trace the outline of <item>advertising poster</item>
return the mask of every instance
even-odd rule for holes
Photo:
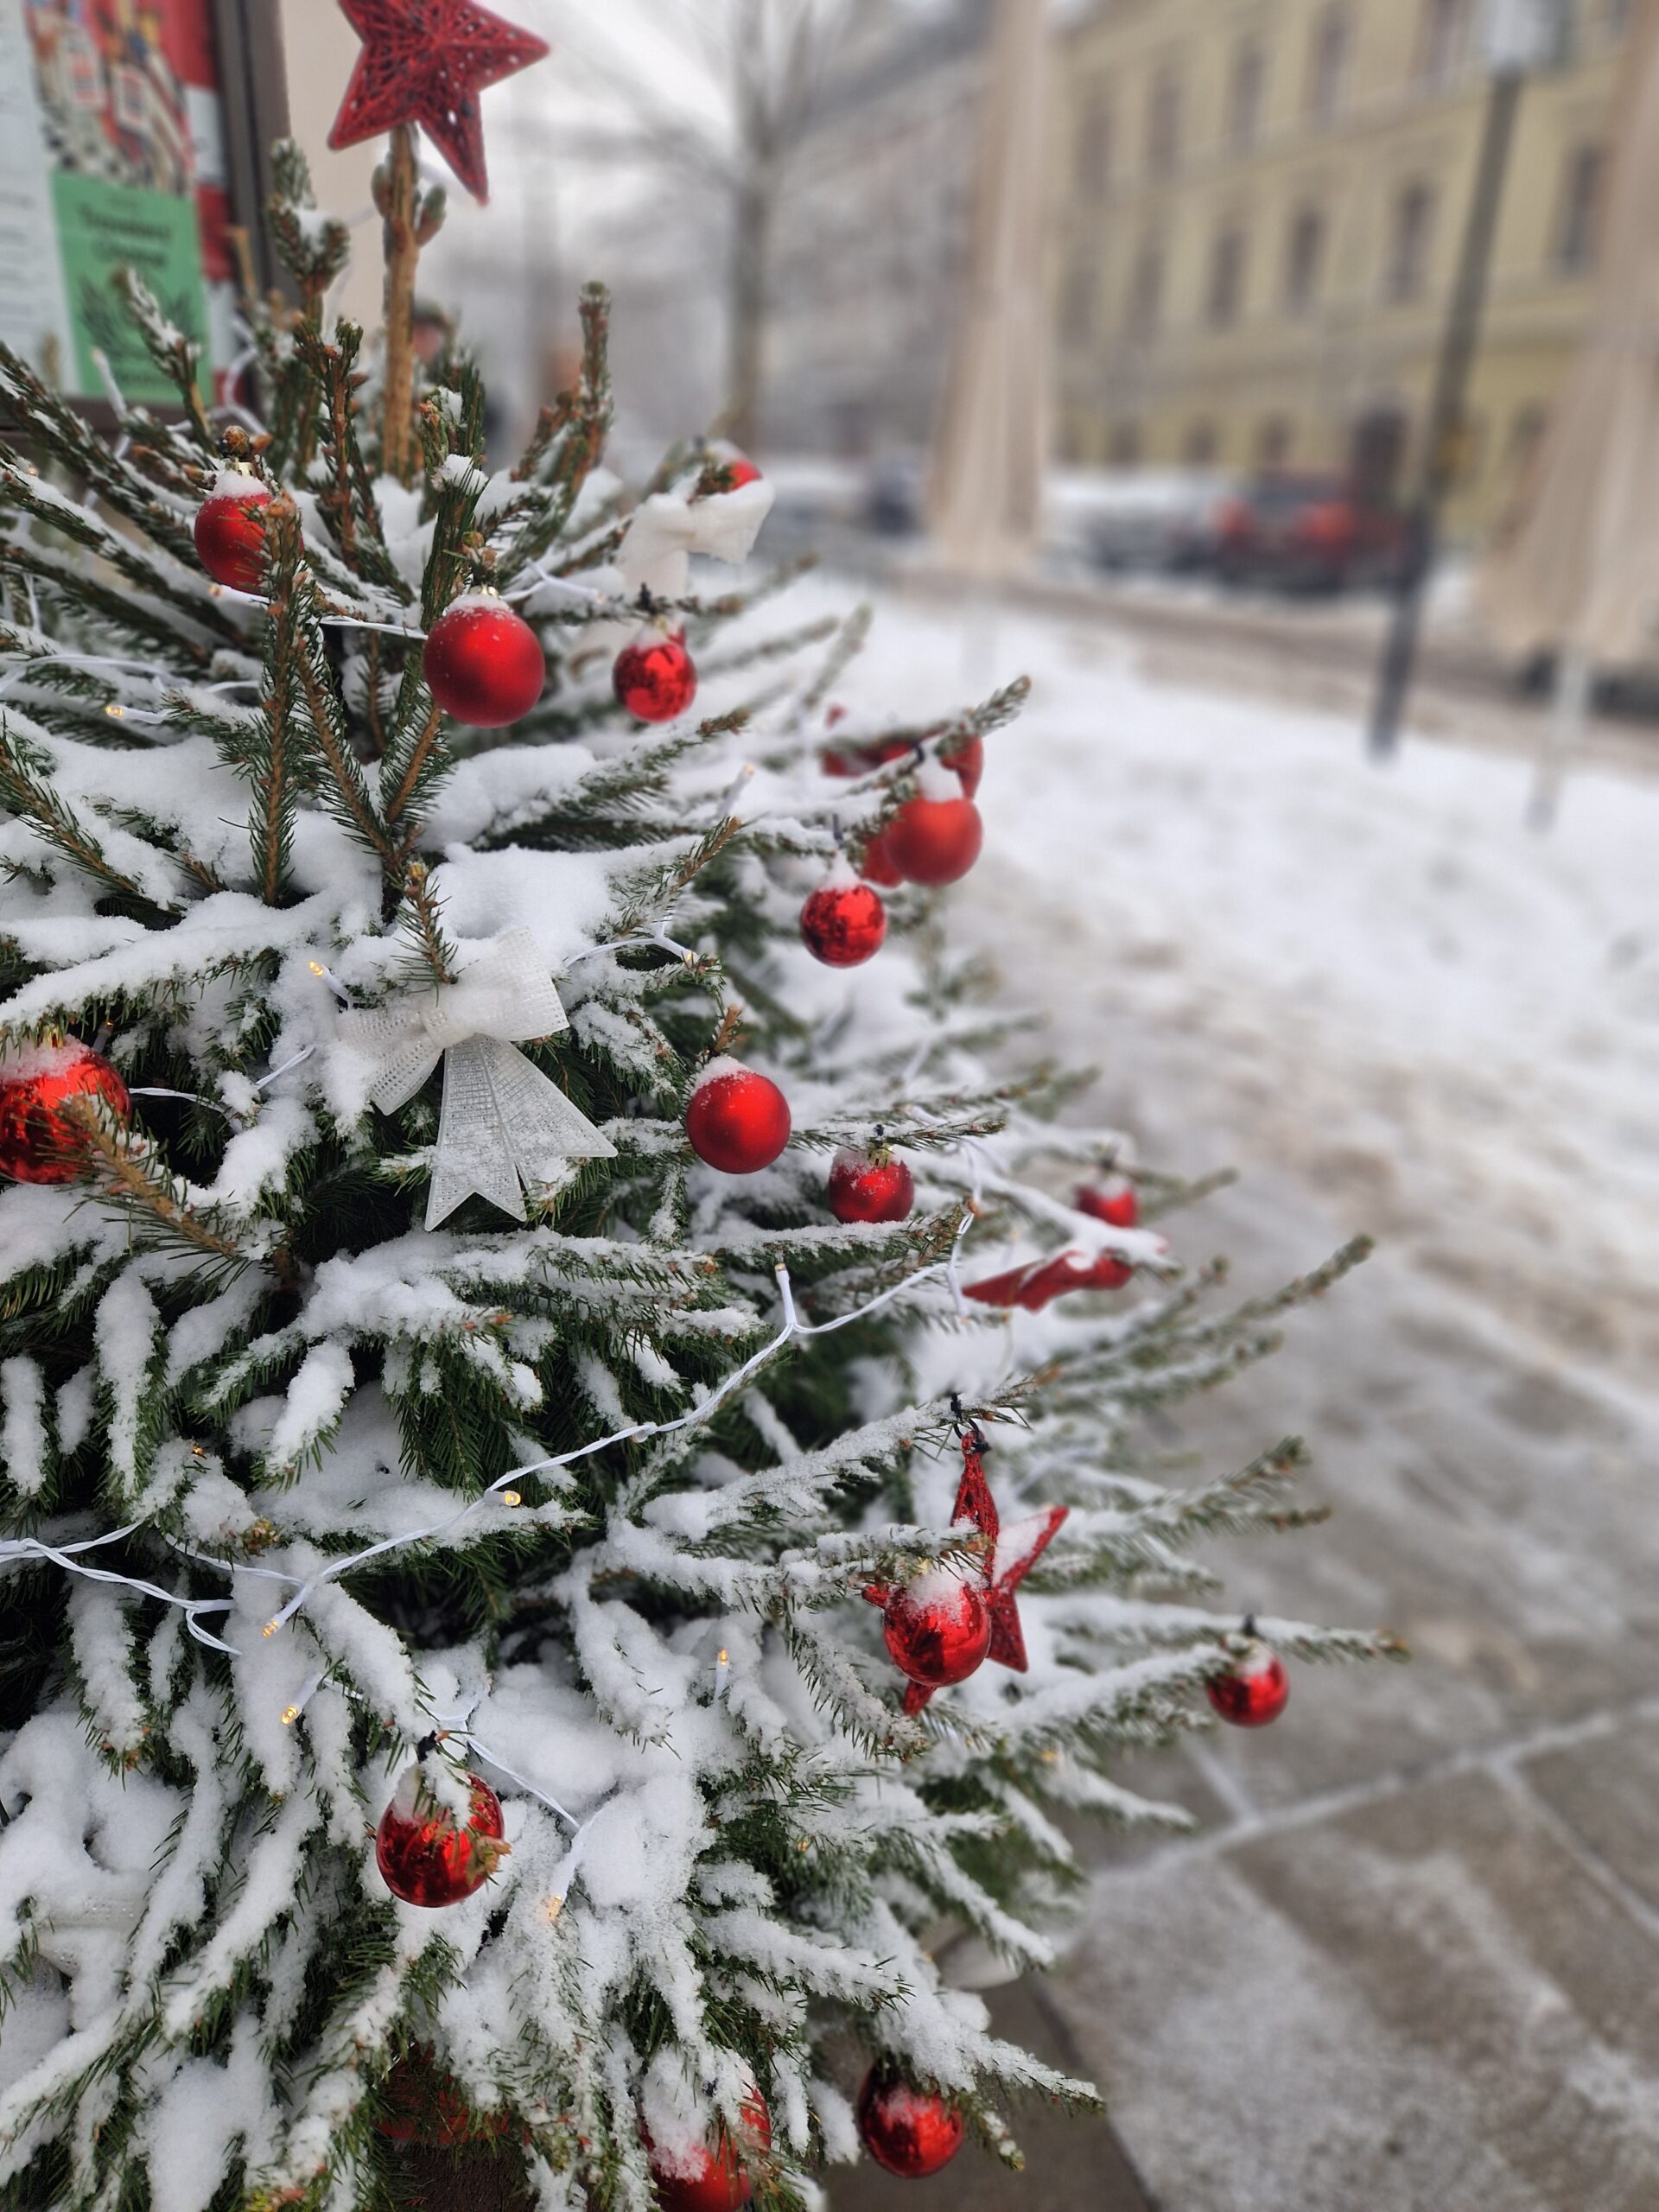
[[[104,388],[93,353],[101,352],[119,389],[132,399],[164,400],[174,396],[133,331],[111,281],[123,264],[137,269],[170,320],[203,348],[202,387],[211,391],[230,361],[234,291],[217,60],[209,0],[0,0],[0,336],[67,392],[98,397]]]

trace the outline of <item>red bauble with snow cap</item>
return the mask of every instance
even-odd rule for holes
[[[982,1664],[990,1644],[992,1623],[982,1577],[941,1564],[890,1592],[883,1603],[883,1637],[893,1662],[912,1682],[930,1691],[963,1681]]]
[[[423,648],[423,674],[437,706],[472,728],[504,728],[524,717],[540,698],[545,678],[545,655],[532,627],[498,596],[490,593],[472,593],[454,601],[433,625]]]
[[[1112,1175],[1101,1184],[1079,1185],[1073,1193],[1073,1205],[1077,1210],[1112,1226],[1128,1229],[1138,1225],[1140,1212],[1137,1192],[1128,1176]]]
[[[620,704],[639,721],[660,724],[673,720],[690,708],[696,695],[697,681],[695,665],[682,632],[666,636],[653,635],[625,647],[616,658],[613,672],[613,692]]]
[[[980,855],[983,841],[983,823],[975,803],[963,796],[957,779],[936,762],[927,762],[918,773],[918,793],[905,804],[887,830],[887,851],[893,863],[909,881],[931,887],[948,885],[966,875]]]
[[[1208,1700],[1217,1714],[1231,1726],[1250,1728],[1263,1726],[1274,1722],[1284,1710],[1289,1696],[1289,1681],[1283,1662],[1269,1647],[1257,1640],[1226,1674],[1212,1677],[1205,1684]]]
[[[511,1847],[505,1843],[502,1809],[494,1792],[474,1773],[466,1777],[470,1808],[463,1820],[439,1796],[419,1761],[404,1770],[376,1830],[376,1859],[381,1875],[394,1895],[407,1904],[434,1909],[456,1904],[480,1888]]]
[[[772,2137],[769,2110],[757,2088],[747,2097],[741,2109],[739,2139],[736,2145],[722,2126],[714,2146],[700,2145],[686,2157],[675,2159],[673,2171],[664,2156],[652,2156],[651,2169],[660,2212],[738,2212],[753,2201],[753,2185],[743,2162],[769,2151]]]
[[[220,586],[251,594],[257,594],[263,586],[265,524],[261,511],[270,505],[276,495],[254,473],[243,467],[226,467],[219,473],[195,518],[193,534],[198,557],[205,571]]]
[[[707,1164],[729,1173],[752,1173],[766,1167],[781,1154],[790,1138],[792,1122],[787,1101],[776,1083],[724,1055],[710,1061],[697,1079],[686,1109],[685,1128],[693,1149]]]
[[[124,1121],[130,1112],[130,1099],[124,1081],[107,1059],[80,1044],[31,1047],[0,1059],[0,1174],[32,1184],[62,1185],[75,1179],[84,1165],[86,1136],[65,1108],[79,1100],[99,1097]]]
[[[898,2075],[878,2066],[867,2075],[857,2099],[856,2115],[861,2137],[871,2158],[888,2172],[905,2178],[922,2178],[938,2172],[955,2157],[964,2138],[963,2116],[936,2094],[914,2089]]]
[[[837,856],[820,886],[808,896],[800,916],[801,934],[808,948],[821,963],[836,968],[851,968],[871,959],[885,940],[887,925],[887,912],[877,893],[866,883],[861,883],[845,858]]]
[[[914,1186],[911,1169],[879,1140],[870,1150],[843,1147],[834,1157],[826,1188],[830,1211],[842,1224],[882,1224],[901,1222],[908,1217],[914,1205]]]

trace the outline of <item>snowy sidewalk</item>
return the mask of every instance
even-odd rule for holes
[[[1286,1352],[1184,1419],[1179,1436],[1213,1469],[1291,1431],[1306,1434],[1334,1522],[1231,1561],[1262,1607],[1396,1629],[1417,1652],[1413,1669],[1298,1675],[1287,1717],[1267,1736],[1204,1740],[1141,1777],[1203,1813],[1198,1839],[1128,1856],[1103,1845],[1089,1934],[1050,1990],[1160,2212],[1649,2212],[1659,2196],[1659,785],[1593,772],[1575,782],[1553,840],[1522,828],[1525,766],[1486,754],[1418,745],[1386,774],[1365,767],[1351,724],[1160,688],[1064,622],[1008,617],[995,626],[995,671],[1038,679],[1032,713],[989,750],[987,858],[953,900],[954,927],[996,958],[1012,1001],[1052,1009],[1053,1052],[1103,1068],[1095,1105],[1142,1134],[1149,1158],[1191,1170],[1236,1164],[1244,1181],[1176,1225],[1188,1256],[1230,1252],[1240,1288],[1268,1287],[1364,1228],[1382,1238],[1380,1256],[1294,1328]],[[988,647],[953,621],[887,611],[854,691],[918,708],[982,683]],[[1077,2202],[1071,2188],[998,2200],[1046,2212]]]

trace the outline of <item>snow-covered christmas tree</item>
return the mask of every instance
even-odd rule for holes
[[[837,2159],[933,2171],[971,2129],[1018,2162],[1002,2110],[1022,2090],[1083,2102],[1093,2094],[988,2034],[982,2000],[952,1983],[952,1941],[1042,1966],[1078,1885],[1067,1818],[1179,1824],[1112,1780],[1112,1759],[1209,1717],[1259,1723],[1284,1703],[1279,1657],[1362,1656],[1386,1640],[1229,1613],[1188,1551],[1211,1532],[1296,1522],[1294,1445],[1179,1489],[1136,1456],[1137,1420],[1270,1349],[1276,1313],[1333,1281],[1354,1252],[1273,1300],[1225,1311],[1148,1222],[1184,1192],[1069,1116],[1072,1089],[1042,1071],[1010,1077],[935,892],[973,865],[982,741],[1013,719],[1023,687],[913,728],[835,708],[865,620],[770,627],[766,582],[709,596],[710,560],[746,563],[771,496],[752,463],[718,442],[687,445],[632,491],[607,474],[606,302],[585,295],[583,368],[511,470],[486,472],[479,376],[459,353],[423,377],[410,343],[416,257],[442,212],[415,157],[417,120],[481,183],[476,86],[535,48],[471,5],[409,10],[357,0],[368,39],[344,127],[386,129],[387,330],[376,346],[322,309],[347,247],[286,147],[271,219],[299,304],[247,302],[253,405],[207,408],[192,353],[133,281],[127,302],[181,392],[176,420],[120,401],[111,443],[3,351],[0,395],[22,429],[0,461],[0,1582],[5,1595],[0,1746],[0,2204],[193,2211],[393,2203],[408,2145],[491,2144],[545,2208],[810,2206]],[[460,75],[440,27],[467,18]]]

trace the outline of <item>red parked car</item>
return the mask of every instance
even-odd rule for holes
[[[1357,585],[1398,584],[1412,558],[1410,525],[1399,511],[1366,497],[1342,477],[1286,474],[1267,477],[1247,485],[1221,508],[1213,524],[1215,570],[1224,582],[1273,584],[1287,589],[1336,590]]]

